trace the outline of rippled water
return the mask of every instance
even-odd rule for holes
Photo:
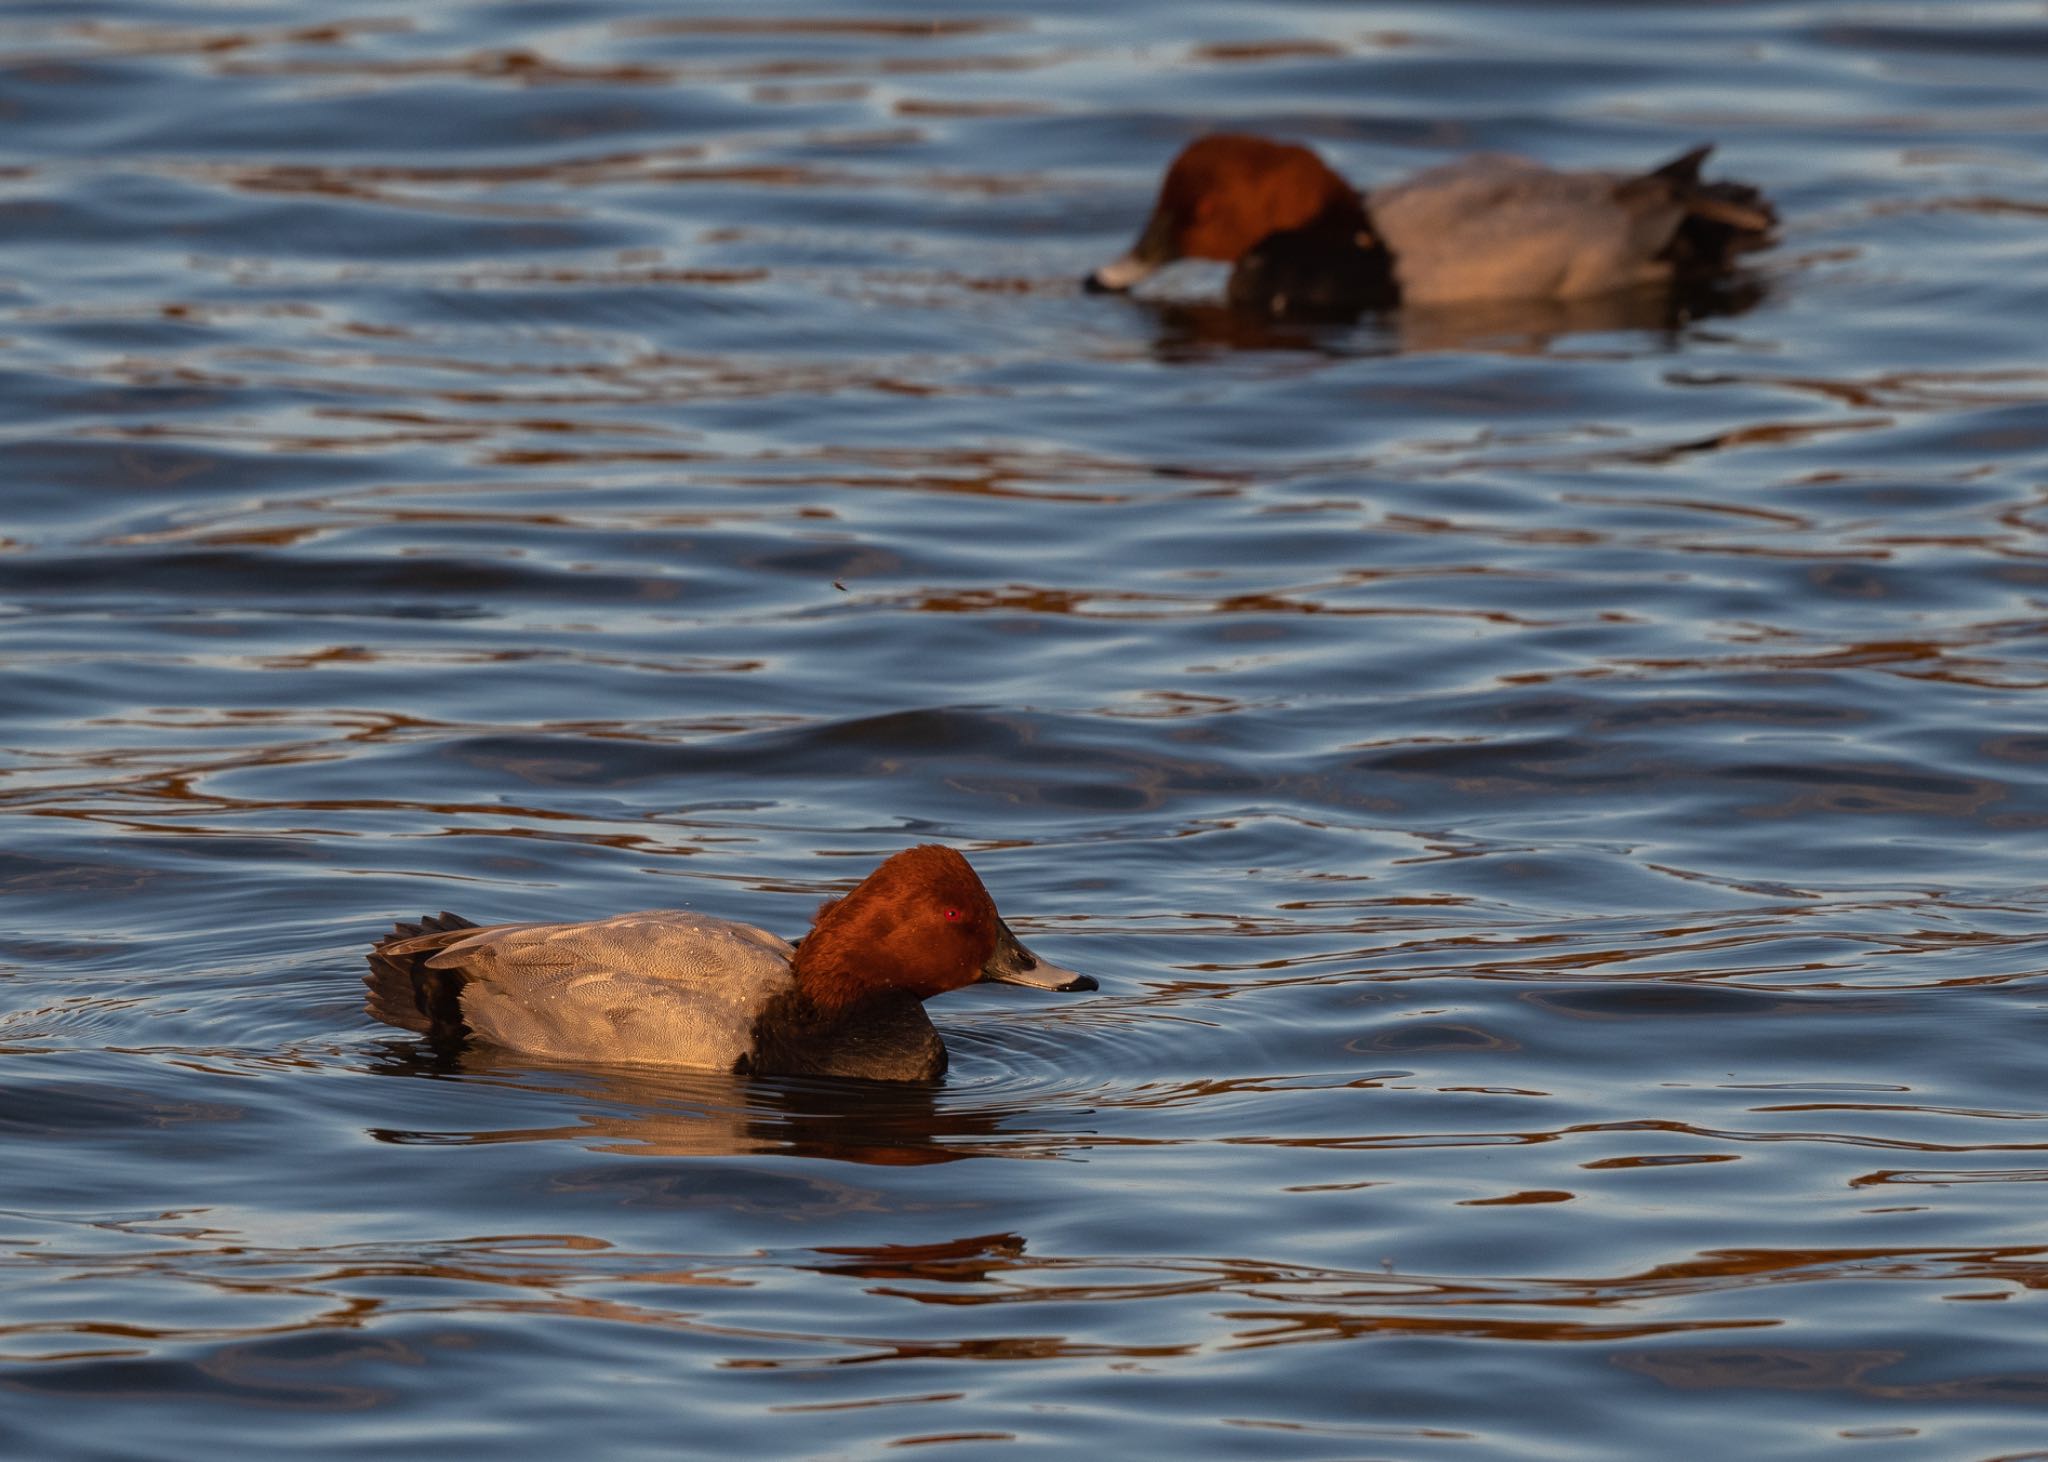
[[[280,6],[15,4],[0,16],[0,423],[7,466],[0,561],[0,1451],[18,1457],[870,1455],[1525,1457],[2046,1457],[2048,746],[2048,13],[2040,3],[707,8],[618,3]],[[447,907],[484,919],[683,905],[794,931],[884,853],[923,839],[966,848],[1027,940],[1102,980],[1095,996],[965,992],[934,1004],[954,1073],[934,1091],[440,1060],[361,1012],[361,949],[392,918]],[[1568,164],[1651,165],[1704,138],[1780,204],[1784,239],[1718,313],[1511,311],[1276,332],[1223,317],[1214,272],[1186,268],[1147,301],[1084,298],[1075,281],[1129,242],[1171,151],[1216,124],[1309,140],[1360,181],[1492,146]]]

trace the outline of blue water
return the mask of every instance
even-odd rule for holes
[[[875,1456],[1569,1458],[2048,1458],[2048,1132],[2041,1059],[2048,1026],[2048,13],[2038,4],[808,6],[183,4],[13,5],[0,29],[0,1454],[22,1458]],[[554,1067],[483,1050],[445,1059],[362,1012],[362,949],[394,919],[447,907],[482,920],[685,906],[800,933],[817,903],[919,840],[966,850],[1025,941],[1102,982],[1091,996],[985,989],[933,1002],[954,1066],[937,1089]],[[1767,188],[1783,234],[1717,314],[1585,306],[1275,330],[1227,316],[1216,270],[1186,266],[1135,301],[1083,296],[1079,278],[1129,245],[1173,150],[1218,125],[1308,141],[1361,184],[1490,147],[1570,165],[1649,166],[1714,138],[1714,170]]]

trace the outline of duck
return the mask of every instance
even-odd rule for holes
[[[1473,154],[1361,195],[1310,148],[1251,135],[1213,134],[1189,143],[1169,166],[1150,216],[1131,250],[1085,277],[1086,291],[1122,293],[1170,261],[1194,257],[1233,264],[1226,291],[1232,308],[1281,319],[1354,318],[1367,311],[1521,300],[1560,300],[1710,279],[1726,273],[1740,254],[1769,243],[1777,213],[1756,187],[1732,181],[1703,181],[1699,174],[1714,145],[1703,144],[1648,172],[1565,171],[1507,153]]]
[[[752,925],[687,911],[660,908],[583,922],[478,924],[449,912],[398,923],[368,951],[367,1008],[372,1017],[451,1049],[472,1041],[568,1063],[650,1064],[758,1075],[806,1075],[904,1082],[937,1080],[948,1068],[946,1047],[922,1007],[927,998],[983,981],[1071,992],[1097,989],[1096,979],[1042,959],[1016,939],[968,859],[951,847],[926,843],[892,854],[849,893],[819,906],[809,932],[793,944]]]

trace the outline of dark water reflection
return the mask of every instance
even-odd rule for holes
[[[0,1455],[27,1457],[876,1453],[1337,1457],[2044,1457],[2042,1033],[2048,851],[2047,15],[2037,6],[1475,4],[688,13],[659,7],[16,7],[0,18],[0,426],[8,469],[0,552]],[[966,991],[933,1006],[955,1064],[932,1091],[437,1057],[363,1016],[358,952],[391,918],[446,907],[484,918],[692,906],[791,932],[886,850],[934,838],[968,849],[1024,937],[1103,982],[1084,1000]],[[1487,147],[1578,165],[1649,165],[1705,138],[1780,205],[1783,241],[1717,293],[1276,328],[1229,317],[1200,267],[1136,301],[1082,298],[1073,281],[1128,242],[1166,156],[1215,124],[1309,139],[1361,182]]]

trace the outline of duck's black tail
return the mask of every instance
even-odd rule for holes
[[[479,927],[474,922],[444,911],[439,916],[425,915],[416,922],[397,922],[392,933],[377,940],[367,957],[370,972],[365,976],[368,1011],[374,1018],[424,1035],[437,1042],[459,1042],[467,1033],[459,1000],[466,978],[462,971],[427,967],[427,959]]]
[[[1674,201],[1686,210],[1664,254],[1680,278],[1701,278],[1729,269],[1739,254],[1767,245],[1778,219],[1774,208],[1756,186],[1730,180],[1702,181],[1699,171],[1714,147],[1706,143],[1648,173],[1620,184],[1618,195],[1624,199],[1639,197],[1662,205]]]

